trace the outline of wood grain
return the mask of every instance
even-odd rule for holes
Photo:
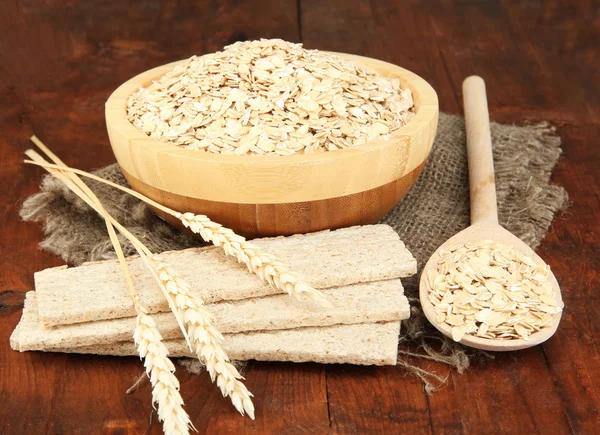
[[[175,194],[158,189],[142,182],[124,170],[123,172],[130,185],[137,191],[162,204],[169,204],[172,209],[207,215],[214,221],[233,229],[239,234],[249,238],[309,233],[326,229],[336,229],[356,225],[375,224],[386,215],[410,189],[417,179],[425,163],[425,161],[412,171],[396,180],[376,188],[345,196],[321,200],[286,203],[264,204],[242,204],[204,200]],[[195,237],[200,237],[186,229],[178,219],[157,209],[153,208],[158,215],[168,222]]]
[[[60,264],[60,260],[36,248],[43,235],[38,226],[19,222],[18,210],[22,201],[36,190],[43,171],[21,165],[22,151],[28,147],[28,137],[35,132],[70,164],[89,170],[114,162],[104,125],[103,105],[113,89],[133,75],[158,65],[221,48],[223,44],[246,38],[275,37],[304,42],[307,47],[361,54],[401,65],[426,79],[438,91],[441,111],[461,113],[461,80],[475,72],[487,81],[491,120],[506,123],[551,120],[563,139],[564,154],[551,180],[568,188],[573,206],[557,220],[538,252],[551,266],[562,288],[566,309],[558,332],[544,346],[498,356],[492,361],[476,361],[462,376],[432,362],[422,366],[450,376],[446,388],[432,395],[424,394],[421,382],[401,368],[378,369],[285,364],[251,363],[245,372],[248,386],[256,395],[257,421],[239,418],[205,376],[192,376],[178,369],[185,404],[197,428],[204,433],[376,433],[387,432],[446,433],[503,433],[594,434],[600,426],[599,350],[600,274],[600,209],[598,169],[600,162],[600,92],[597,83],[600,10],[596,0],[471,1],[443,0],[393,2],[360,0],[302,1],[208,2],[146,0],[137,2],[74,0],[37,2],[17,0],[0,2],[0,185],[3,189],[0,199],[0,259],[0,396],[0,434],[77,433],[161,433],[160,426],[150,407],[148,383],[131,395],[123,394],[143,367],[137,359],[47,354],[20,354],[9,350],[8,338],[18,320],[23,293],[33,285],[33,271]]]
[[[491,120],[505,123],[548,120],[558,125],[565,152],[552,180],[566,187],[574,204],[566,215],[556,221],[540,252],[553,269],[561,286],[567,308],[561,327],[548,344],[526,352],[536,359],[509,355],[497,355],[492,372],[480,362],[463,376],[451,375],[450,386],[429,397],[429,410],[433,431],[446,433],[516,433],[531,426],[534,418],[546,423],[538,430],[553,433],[593,433],[600,420],[594,408],[600,401],[591,373],[598,369],[598,356],[593,336],[600,331],[597,322],[598,298],[591,289],[600,287],[598,275],[592,271],[599,255],[591,253],[591,246],[598,246],[599,218],[591,214],[598,209],[598,183],[591,174],[600,157],[592,135],[598,134],[598,92],[590,87],[591,71],[598,68],[598,58],[589,55],[600,35],[598,6],[589,2],[530,1],[526,3],[486,1],[476,2],[440,1],[423,3],[416,1],[404,2],[404,8],[399,8],[392,2],[321,2],[304,0],[302,4],[303,20],[310,29],[303,31],[306,46],[341,50],[346,46],[408,68],[429,81],[440,97],[440,109],[457,113],[462,105],[461,84],[465,77],[474,74],[482,76],[487,82]],[[503,391],[512,390],[531,406],[518,412],[512,401],[519,399]],[[546,388],[522,388],[534,371],[537,384]],[[497,420],[494,415],[503,407],[515,411]],[[320,26],[319,16],[327,15],[328,8],[332,11],[327,26]],[[344,387],[328,381],[328,391]],[[485,413],[473,408],[474,396]],[[584,90],[569,85],[575,78]],[[365,28],[365,33],[348,30],[357,27]],[[330,407],[344,405],[330,400]],[[570,341],[560,343],[564,333]],[[574,332],[582,326],[586,334]],[[340,375],[339,384],[349,380]],[[559,233],[563,237],[550,243]],[[557,360],[548,357],[556,354]]]

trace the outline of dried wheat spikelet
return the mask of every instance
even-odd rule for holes
[[[242,378],[234,367],[229,363],[229,359],[221,346],[223,338],[213,325],[213,317],[205,308],[202,301],[190,295],[188,286],[179,279],[176,284],[174,271],[157,257],[141,242],[104,210],[93,193],[74,172],[61,170],[64,164],[38,139],[33,136],[32,140],[57,164],[48,166],[41,163],[48,163],[38,154],[31,150],[25,152],[32,160],[41,166],[45,166],[48,171],[62,180],[75,193],[102,216],[131,242],[151,271],[163,290],[176,317],[184,320],[190,331],[194,332],[194,345],[200,359],[209,369],[211,376],[224,394],[229,396],[237,410],[241,413],[247,412],[250,417],[254,419],[254,408],[250,398],[252,395],[241,382]],[[188,332],[184,330],[184,335],[189,338]],[[94,196],[95,200],[90,199],[90,195]]]
[[[238,235],[232,230],[210,220],[207,216],[190,213],[180,213],[171,211],[173,216],[180,220],[183,225],[195,233],[200,234],[202,238],[218,247],[222,247],[226,254],[237,258],[238,262],[246,264],[248,269],[275,288],[301,300],[305,297],[314,301],[323,306],[329,307],[331,305],[324,295],[302,280],[300,274],[290,271],[285,264],[277,259],[275,255],[265,252],[261,248],[246,241],[244,237]]]
[[[251,399],[252,395],[241,381],[242,377],[232,364],[222,347],[223,336],[212,324],[214,318],[204,306],[203,301],[191,294],[188,286],[160,256],[153,256],[152,259],[156,266],[159,276],[185,321],[188,328],[188,332],[193,348],[199,359],[204,362],[213,382],[216,382],[224,397],[229,397],[236,408],[241,414],[247,413],[254,420],[254,407]]]
[[[188,434],[191,424],[189,416],[183,409],[183,400],[179,392],[179,383],[174,374],[175,367],[168,357],[168,352],[157,329],[156,322],[139,306],[137,310],[136,327],[134,335],[134,339],[139,355],[144,361],[144,365],[152,385],[152,401],[158,405],[158,419],[163,422],[163,431],[167,434]]]
[[[48,148],[35,136],[31,136],[31,140],[50,158],[57,164],[51,167],[43,166],[48,163],[39,154],[32,150],[28,150],[24,153],[32,159],[31,162],[43,167],[54,176],[60,179],[75,193],[107,221],[107,228],[110,236],[112,227],[117,228],[125,237],[129,239],[155,279],[168,302],[169,306],[175,317],[186,341],[191,350],[191,345],[182,319],[172,304],[172,302],[147,257],[150,252],[141,242],[107,213],[98,199],[88,186],[74,173],[66,171],[62,171],[61,168],[66,165]]]
[[[106,212],[96,197],[96,202],[103,212],[108,232],[121,266],[137,314],[136,325],[133,338],[139,355],[143,360],[146,373],[150,379],[152,387],[152,402],[158,406],[158,418],[163,424],[163,430],[165,434],[180,434],[184,435],[189,434],[189,428],[195,429],[188,415],[183,408],[183,400],[179,391],[179,383],[174,374],[175,367],[168,357],[168,353],[154,320],[148,315],[148,311],[141,301],[134,287],[131,275],[120,244],[113,226],[107,217]]]
[[[111,186],[123,191],[168,214],[178,219],[193,232],[199,234],[204,240],[222,248],[226,254],[235,257],[240,262],[245,263],[249,270],[273,287],[300,300],[309,299],[324,307],[331,307],[331,304],[323,294],[304,281],[299,273],[292,271],[274,255],[264,251],[260,248],[250,243],[243,237],[238,235],[232,230],[210,220],[207,216],[190,213],[181,213],[171,209],[133,190],[81,170],[61,165],[56,165],[26,160],[26,163],[32,163],[46,168],[72,172]]]

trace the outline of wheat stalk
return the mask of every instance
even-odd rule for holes
[[[222,248],[226,254],[234,257],[240,262],[245,263],[249,270],[276,289],[286,293],[300,300],[307,298],[325,307],[333,306],[324,295],[304,281],[299,273],[292,271],[274,255],[264,251],[259,247],[250,243],[243,237],[237,234],[232,230],[212,221],[206,216],[189,212],[181,213],[163,205],[133,190],[86,172],[63,165],[55,165],[26,160],[25,162],[52,169],[72,172],[111,186],[127,193],[164,212],[181,221],[183,225],[195,233],[200,235],[204,240]]]
[[[166,435],[189,434],[189,429],[194,428],[188,415],[183,408],[183,400],[179,391],[179,383],[174,374],[175,368],[168,356],[168,351],[163,343],[162,338],[153,319],[148,315],[148,311],[141,301],[134,287],[131,275],[113,225],[110,221],[107,213],[95,195],[87,195],[78,183],[76,184],[62,173],[56,173],[55,175],[65,183],[70,189],[87,202],[95,204],[99,213],[104,217],[109,235],[125,277],[127,287],[132,298],[137,315],[136,320],[136,326],[133,337],[139,354],[143,360],[146,372],[150,379],[152,386],[152,402],[158,406],[158,418],[163,424],[163,430]]]
[[[143,304],[135,290],[130,272],[114,228],[108,218],[104,215],[108,232],[123,271],[131,297],[137,314],[136,319],[136,325],[133,338],[139,355],[143,360],[146,373],[150,379],[152,387],[152,402],[158,406],[158,418],[163,424],[163,432],[168,435],[173,434],[188,435],[190,428],[195,429],[188,415],[183,408],[183,400],[179,391],[180,385],[174,374],[175,368],[168,356],[168,352],[163,342],[155,322],[148,314],[148,310]],[[105,212],[99,201],[97,201],[98,206]]]
[[[172,300],[168,297],[168,293],[162,284],[156,272],[152,267],[152,263],[148,259],[146,254],[151,255],[150,251],[132,234],[118,222],[107,212],[91,189],[78,177],[74,173],[61,171],[60,166],[65,164],[54,154],[36,137],[32,135],[31,140],[54,161],[57,163],[56,168],[51,168],[43,165],[48,162],[40,155],[32,150],[25,151],[25,154],[32,159],[31,161],[41,166],[45,167],[46,170],[59,179],[93,209],[97,212],[115,228],[117,228],[132,244],[152,274],[168,302],[170,309],[173,313],[186,341],[191,350],[191,344],[183,320],[173,305]],[[109,234],[111,234],[110,227],[107,226]]]
[[[243,415],[245,411],[254,420],[254,407],[251,400],[252,395],[239,379],[243,379],[234,367],[229,363],[229,359],[221,345],[223,338],[213,325],[214,318],[205,308],[202,301],[190,294],[188,286],[180,279],[176,278],[174,272],[161,258],[156,256],[141,242],[104,210],[91,190],[72,172],[62,171],[61,167],[63,163],[46,147],[34,136],[32,140],[53,160],[57,163],[55,168],[45,166],[49,172],[65,182],[65,184],[123,234],[133,245],[154,275],[163,290],[176,317],[182,319],[188,327],[188,331],[183,330],[187,339],[192,335],[189,331],[193,332],[193,346],[188,342],[199,358],[207,367],[213,381],[216,381],[223,394],[229,397],[236,408]],[[47,162],[33,150],[29,150],[25,153],[36,163]],[[88,196],[93,196],[95,200],[91,200]]]
[[[143,304],[134,288],[131,276],[120,244],[113,226],[108,219],[104,216],[111,241],[114,247],[126,280],[134,305],[137,314],[136,319],[136,325],[133,338],[139,355],[143,360],[146,373],[150,379],[152,387],[152,402],[158,406],[158,418],[163,424],[163,430],[165,434],[180,434],[184,435],[189,434],[189,427],[195,429],[188,415],[183,408],[183,400],[179,391],[180,384],[174,374],[175,367],[168,357],[168,352],[163,342],[155,322],[148,314],[148,310]]]

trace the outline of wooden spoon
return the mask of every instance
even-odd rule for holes
[[[420,300],[427,319],[441,332],[451,338],[451,327],[444,323],[437,323],[435,310],[428,297],[428,271],[437,269],[440,250],[470,242],[490,240],[514,247],[523,254],[529,256],[538,264],[545,264],[543,260],[525,243],[498,224],[495,184],[491,138],[485,86],[483,79],[477,76],[470,76],[463,83],[464,105],[467,139],[471,215],[471,226],[457,234],[444,243],[432,256],[424,267],[420,282]],[[459,343],[475,348],[493,351],[505,351],[522,349],[534,346],[547,340],[554,334],[559,324],[561,315],[557,313],[551,323],[540,330],[531,334],[528,339],[498,340],[483,338],[466,333]],[[557,305],[562,308],[563,304],[559,285],[551,271],[547,279],[554,288]]]

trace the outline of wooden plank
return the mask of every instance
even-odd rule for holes
[[[552,375],[548,371],[543,353],[537,348],[515,352],[498,354],[495,359],[486,363],[478,362],[463,376],[452,374],[447,387],[429,397],[432,425],[435,433],[526,433],[538,432],[542,433],[550,427],[555,428],[556,433],[569,433],[570,429],[564,412],[561,397],[556,393]]]
[[[22,200],[37,189],[41,172],[33,168],[22,168],[22,151],[30,146],[27,139],[34,132],[48,142],[69,163],[87,170],[114,162],[105,130],[103,105],[108,96],[122,81],[150,67],[189,56],[215,50],[238,39],[266,37],[280,37],[290,40],[299,40],[295,1],[260,0],[251,4],[232,1],[218,3],[182,1],[164,3],[151,0],[132,5],[115,0],[99,3],[83,1],[34,3],[25,0],[0,3],[0,124],[3,134],[0,138],[1,186],[11,186],[3,192],[0,209],[3,224],[0,243],[3,265],[0,277],[0,290],[33,288],[33,271],[61,264],[60,260],[39,250],[36,244],[43,238],[38,226],[20,222],[18,212]],[[8,349],[8,336],[18,321],[19,308],[0,309],[0,390],[4,399],[0,411],[0,433],[144,433],[161,433],[161,425],[151,413],[150,390],[147,384],[130,396],[124,393],[143,369],[138,359],[46,354],[19,354]],[[324,369],[320,366],[288,365],[286,370],[265,365],[255,377],[248,371],[248,387],[257,394],[257,408],[262,414],[262,427],[277,419],[283,425],[277,400],[286,397],[285,417],[301,428],[314,426],[320,419],[327,424],[327,403],[323,400],[311,400],[297,407],[295,397],[325,398]],[[206,375],[192,376],[179,369],[183,396],[194,423],[203,432],[217,429],[224,431],[250,423],[235,413]],[[292,389],[280,392],[272,374],[279,374]],[[272,407],[263,405],[263,400],[274,400]]]
[[[352,1],[336,0],[325,2],[314,0],[302,0],[301,6],[303,33],[303,42],[305,47],[364,55],[396,64],[410,70],[428,81],[438,94],[441,111],[457,113],[459,107],[439,52],[439,43],[428,22],[429,8],[423,8],[417,0],[404,1],[401,8],[396,2],[370,2],[366,0],[356,0]]]
[[[246,385],[255,395],[256,421],[239,417],[225,399],[219,398],[220,393],[214,388],[210,388],[210,395],[205,402],[200,396],[204,393],[195,392],[192,397],[183,395],[187,408],[191,410],[194,421],[200,421],[205,425],[198,428],[200,433],[253,433],[257,434],[270,433],[284,434],[308,432],[313,433],[326,433],[328,427],[327,398],[325,382],[325,372],[319,364],[312,364],[258,363],[253,362],[242,372],[246,378]],[[205,405],[206,411],[196,402],[201,400]],[[200,409],[201,415],[194,416]],[[182,388],[186,388],[185,383]]]
[[[397,64],[414,72],[429,81],[439,95],[441,110],[456,112],[458,108],[454,94],[443,65],[439,56],[422,56],[424,52],[438,52],[437,44],[427,22],[427,11],[416,6],[416,2],[411,2],[409,7],[398,7],[397,2],[378,2],[337,0],[326,2],[303,0],[301,4],[303,42],[307,48],[317,48],[363,55],[380,59]],[[339,433],[369,432],[374,433],[390,432],[395,433],[430,433],[430,424],[427,399],[419,379],[406,376],[406,371],[401,368],[371,371],[350,367],[343,370],[327,367],[327,388],[332,431]],[[403,39],[403,33],[411,35]]]
[[[598,65],[598,47],[600,43],[600,30],[597,23],[600,22],[600,3],[592,1],[566,2],[562,0],[523,2],[514,3],[509,0],[502,0],[501,2],[516,30],[523,37],[523,42],[533,48],[534,55],[546,64],[545,73],[567,94],[562,94],[564,100],[579,105],[587,111],[594,124],[600,124],[600,89],[592,78],[597,75]]]
[[[488,89],[492,111],[492,119],[508,120],[529,119],[533,120],[548,119],[575,123],[585,115],[577,100],[560,98],[569,93],[567,83],[573,83],[572,71],[567,62],[542,56],[540,47],[529,40],[527,36],[535,31],[523,32],[516,26],[505,25],[512,20],[495,4],[486,3],[489,9],[485,13],[475,8],[461,11],[460,17],[453,15],[450,6],[431,18],[441,35],[451,34],[445,53],[453,80],[458,85],[462,75],[469,71],[475,71],[486,77],[492,77],[492,84]],[[575,383],[570,379],[565,383],[573,388],[567,393],[560,380],[570,370],[559,371],[554,367],[549,349],[557,350],[564,355],[562,360],[573,358],[571,349],[556,343],[566,328],[564,320],[557,335],[543,347],[544,353],[538,349],[523,353],[524,360],[514,360],[502,354],[505,369],[513,373],[512,382],[516,389],[515,396],[523,401],[523,409],[532,409],[514,424],[515,420],[503,419],[499,431],[523,430],[526,426],[536,430],[546,427],[552,427],[559,432],[584,432],[597,422],[590,410],[591,403],[597,403],[597,397],[575,402],[565,399],[577,395],[576,391],[585,388],[586,381]],[[571,294],[579,288],[564,285],[564,279],[574,271],[556,267],[561,257],[556,250],[553,255],[542,253],[549,261],[562,285],[568,310],[573,310]],[[476,35],[478,40],[476,45],[494,44],[499,49],[477,52],[455,48],[469,43]],[[504,76],[500,73],[509,62],[509,57],[514,57],[511,64],[515,70],[525,72],[518,81],[508,75]],[[461,23],[475,23],[465,34],[456,35],[451,33],[452,29],[465,28]],[[462,386],[481,390],[471,375],[470,382],[464,382]],[[593,360],[581,368],[584,373],[595,368]],[[513,404],[514,400],[503,400],[501,409],[505,410]],[[475,421],[471,420],[470,425],[471,430],[487,425],[474,425]],[[567,157],[570,151],[568,138],[565,138]],[[554,224],[555,231],[564,221],[560,219]],[[597,355],[597,351],[590,347],[588,355]],[[584,425],[577,429],[577,421],[586,421]],[[556,174],[554,178],[559,184],[563,184]],[[523,54],[515,57],[514,52]],[[561,164],[570,164],[562,160]],[[582,186],[574,190],[579,192]]]
[[[2,313],[0,317],[0,390],[3,396],[3,404],[0,408],[0,433],[49,433],[75,433],[84,430],[90,433],[118,432],[137,433],[145,430],[151,410],[148,393],[140,401],[123,394],[143,369],[135,358],[94,357],[37,353],[19,354],[8,347],[9,326],[18,320],[20,313],[14,309],[10,314]]]
[[[406,376],[406,372],[400,368],[385,368],[378,370],[348,366],[341,370],[327,368],[327,389],[332,432],[337,433],[414,433],[421,434],[432,433],[429,417],[428,400],[424,392],[420,381],[415,377]]]
[[[596,146],[600,132],[600,124],[589,125],[580,124],[572,126],[564,126],[559,131],[566,145],[565,150],[566,157],[559,164],[553,176],[555,182],[564,186],[569,193],[572,204],[566,215],[556,221],[540,250],[540,255],[544,256],[560,280],[567,310],[555,337],[542,347],[555,384],[562,398],[566,415],[574,433],[594,433],[600,425],[598,406],[600,402],[600,391],[595,375],[600,371],[600,352],[598,344],[600,333],[600,323],[597,316],[600,311],[600,296],[597,291],[600,287],[600,276],[597,271],[600,258],[600,223],[598,217],[600,185],[596,170],[600,157],[600,149]]]
[[[597,85],[598,3],[593,1],[443,1],[369,2],[357,0],[322,2],[303,0],[300,4],[303,37],[308,48],[325,48],[377,57],[405,66],[429,81],[439,93],[442,110],[459,113],[460,83],[467,74],[479,72],[488,80],[492,119],[504,122],[549,119],[559,123],[565,151],[552,180],[567,187],[574,206],[558,220],[540,250],[561,282],[567,307],[557,334],[543,349],[499,357],[491,363],[476,362],[462,377],[452,373],[448,388],[426,398],[420,391],[420,383],[399,368],[375,369],[329,368],[327,373],[333,429],[329,429],[324,369],[319,365],[251,364],[246,373],[248,387],[256,394],[257,422],[238,417],[206,376],[192,376],[178,370],[188,411],[200,432],[357,432],[361,429],[410,428],[427,433],[429,417],[436,432],[467,433],[515,428],[557,433],[595,433],[600,423],[597,410],[600,403],[595,375],[599,368],[598,343],[598,256],[599,212],[597,169],[600,159],[596,143],[600,135]],[[42,234],[38,227],[18,222],[19,201],[36,190],[40,172],[31,168],[21,169],[21,153],[33,131],[47,140],[68,163],[87,169],[113,162],[104,127],[102,103],[119,83],[144,69],[197,52],[208,51],[234,39],[278,36],[298,42],[297,2],[258,1],[253,4],[148,1],[128,6],[116,0],[99,3],[74,0],[68,3],[20,1],[0,2],[0,160],[0,186],[9,186],[0,198],[0,256],[4,262],[0,277],[0,291],[31,288],[33,271],[60,264],[59,260],[35,248]],[[123,394],[142,367],[134,357],[125,359],[55,355],[29,356],[8,351],[8,335],[18,320],[21,294],[2,293],[0,312],[0,391],[5,400],[0,408],[0,433],[140,432],[161,433],[160,425],[154,418],[148,430],[150,411],[148,383],[128,397]],[[444,368],[425,363],[427,367],[444,374]],[[422,403],[429,399],[430,413]],[[182,29],[174,39],[173,28]]]
[[[539,56],[537,49],[529,41],[529,33],[522,33],[511,23],[511,18],[499,2],[491,1],[464,4],[456,1],[448,1],[431,8],[429,15],[432,27],[440,43],[440,51],[456,94],[461,95],[461,83],[468,75],[477,74],[483,77],[486,81],[490,111],[493,120],[500,122],[509,122],[529,120],[534,121],[548,120],[574,122],[581,111],[580,103],[574,99],[563,97],[572,93],[572,78],[568,78],[570,69],[557,63],[550,65]]]

